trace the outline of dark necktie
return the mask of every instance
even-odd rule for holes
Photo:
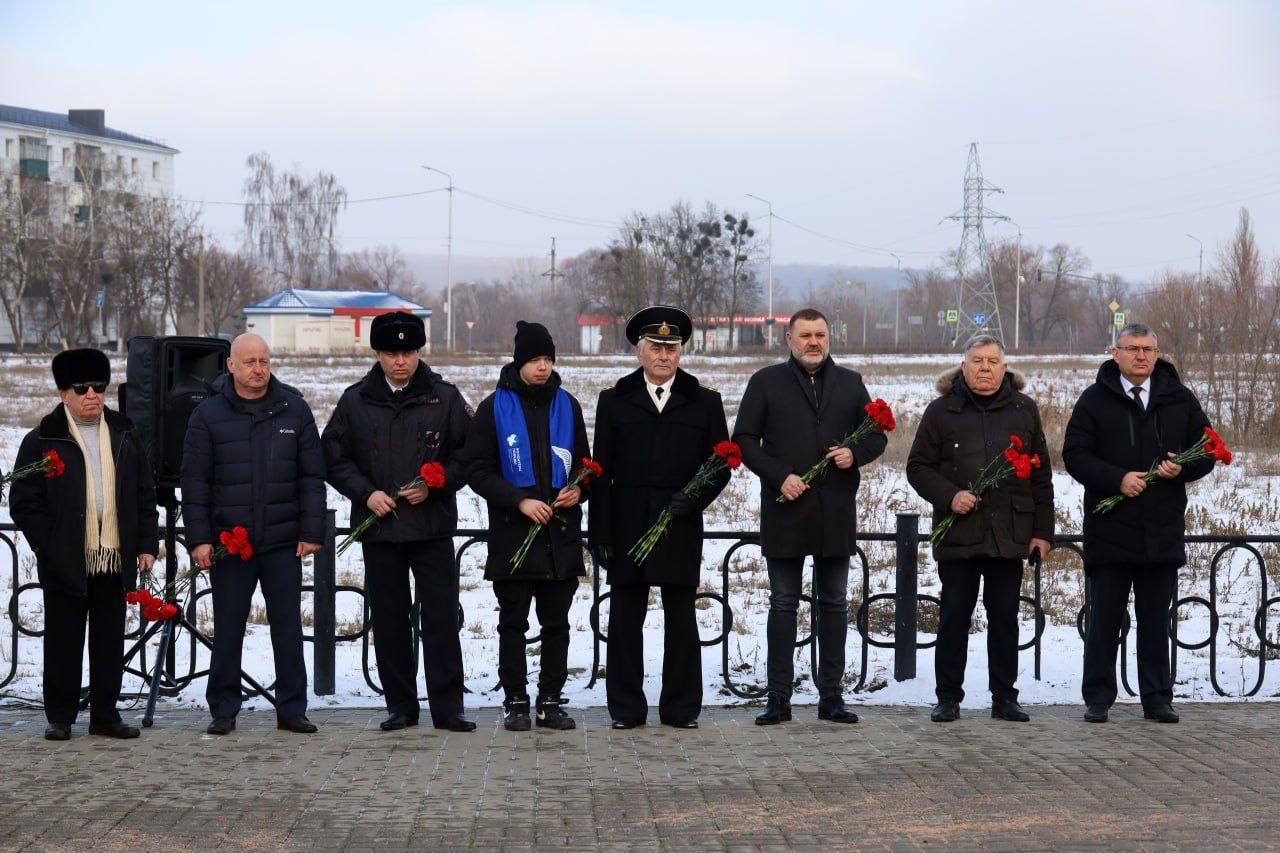
[[[1143,390],[1141,386],[1133,386],[1130,392],[1133,396],[1136,402],[1140,408],[1145,410],[1142,399],[1142,392]]]
[[[664,393],[664,388],[658,385],[655,389],[655,395],[660,402]]]

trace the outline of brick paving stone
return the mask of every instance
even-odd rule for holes
[[[1211,845],[1229,850],[1280,846],[1280,703],[1184,705],[1182,725],[1146,723],[1133,708],[1118,708],[1107,726],[1085,724],[1079,707],[1035,707],[1031,724],[1008,724],[975,714],[945,726],[929,722],[926,709],[868,708],[856,727],[821,723],[803,711],[791,725],[757,728],[747,706],[705,711],[699,730],[679,731],[657,726],[614,732],[603,709],[581,709],[576,732],[504,732],[497,710],[476,711],[479,731],[464,735],[420,727],[389,734],[377,730],[381,712],[369,710],[312,711],[321,732],[310,737],[278,732],[271,714],[245,712],[235,733],[222,739],[204,735],[205,717],[197,712],[164,711],[138,741],[121,742],[87,736],[80,724],[71,743],[46,743],[39,712],[0,709],[0,849],[298,849],[700,850],[825,849],[837,846],[871,850],[976,849],[1170,849]]]

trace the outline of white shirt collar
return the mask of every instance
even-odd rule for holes
[[[1136,385],[1130,381],[1122,373],[1121,378],[1122,387],[1126,394],[1131,395],[1131,389],[1135,387],[1142,387],[1143,394],[1149,397],[1150,391],[1151,378],[1149,375],[1140,385]]]
[[[664,391],[664,396],[669,393],[674,380],[674,375],[664,383],[658,384],[651,382],[646,373],[645,378],[646,384],[652,393],[656,388],[661,387]]]
[[[393,384],[384,374],[384,378],[392,394],[393,394],[399,391],[403,391],[407,389],[408,383],[403,387],[399,387]]]
[[[659,385],[653,384],[645,374],[645,383],[647,392],[658,411],[662,412],[670,397],[670,391],[675,377],[673,373],[672,378]],[[658,389],[662,389],[661,395],[658,394]]]

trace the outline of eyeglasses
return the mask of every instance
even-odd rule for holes
[[[1130,355],[1135,355],[1139,353],[1150,355],[1157,353],[1160,350],[1155,346],[1148,346],[1124,345],[1117,348]]]
[[[82,396],[86,395],[91,388],[100,396],[104,394],[108,386],[109,382],[92,382],[90,383],[74,383],[69,386],[76,394]]]

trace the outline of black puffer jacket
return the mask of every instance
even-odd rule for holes
[[[523,542],[533,523],[518,510],[521,501],[530,497],[551,504],[559,491],[551,486],[550,437],[550,412],[552,399],[562,384],[559,375],[554,372],[544,386],[526,386],[514,364],[507,364],[502,370],[497,386],[515,392],[520,398],[530,442],[529,452],[534,464],[535,485],[525,488],[514,486],[503,477],[494,412],[494,394],[483,399],[472,422],[467,440],[468,482],[473,490],[488,501],[489,535],[486,577],[491,580],[565,579],[585,574],[584,565],[580,506],[555,511],[557,516],[563,516],[564,524],[555,519],[544,527],[518,571],[512,571],[511,559]],[[581,468],[583,458],[591,454],[579,401],[569,394],[573,421],[573,465],[565,483],[569,483]],[[590,484],[582,487],[582,500],[587,499]]]
[[[1096,382],[1083,392],[1072,413],[1064,436],[1063,459],[1068,473],[1085,487],[1083,535],[1085,568],[1101,564],[1133,564],[1180,565],[1185,564],[1185,535],[1186,485],[1207,475],[1215,465],[1211,458],[1187,464],[1174,480],[1155,479],[1139,497],[1126,499],[1103,515],[1093,511],[1099,501],[1119,493],[1124,474],[1134,471],[1146,472],[1155,461],[1168,458],[1165,453],[1182,451],[1197,443],[1209,421],[1193,393],[1183,385],[1174,366],[1161,358],[1153,371],[1149,405],[1145,410],[1122,389],[1120,369],[1114,360],[1106,361],[1098,371]]]
[[[299,542],[323,543],[325,516],[324,462],[312,413],[298,391],[270,377],[264,410],[256,414],[245,409],[230,376],[224,373],[212,382],[213,395],[198,405],[190,417],[181,466],[182,505],[187,545],[217,544],[218,533],[238,525],[247,527],[254,550],[260,553],[283,547],[295,548]]]
[[[14,482],[10,494],[11,515],[36,553],[38,578],[43,588],[79,597],[87,596],[84,552],[86,500],[84,458],[70,433],[64,408],[60,403],[22,442],[15,463],[16,469],[39,460],[48,449],[56,451],[67,467],[63,475],[52,479],[36,474]],[[158,554],[158,523],[155,488],[150,465],[129,419],[120,413],[104,408],[115,466],[116,498],[124,589],[132,589],[136,584],[137,554]]]
[[[452,536],[457,527],[456,493],[465,485],[466,475],[462,452],[470,419],[463,395],[457,388],[421,362],[403,393],[393,396],[380,365],[375,364],[363,379],[346,389],[324,431],[322,442],[330,484],[352,502],[351,525],[357,526],[371,514],[366,501],[374,491],[381,490],[394,498],[399,487],[415,479],[422,464],[439,461],[445,469],[446,484],[443,489],[429,491],[428,499],[415,506],[399,499],[395,514],[387,516],[362,536],[362,542],[412,542]]]
[[[997,487],[986,492],[975,510],[961,516],[934,552],[937,560],[965,559],[980,557],[1026,558],[1031,537],[1051,540],[1054,530],[1053,489],[1049,455],[1038,409],[1034,401],[1022,392],[1025,382],[1021,375],[1011,370],[984,408],[979,406],[958,367],[943,374],[936,383],[940,396],[926,408],[914,438],[906,468],[908,480],[917,493],[934,507],[933,524],[937,525],[951,512],[950,505],[956,493],[970,487],[985,467],[1000,456],[1014,434],[1024,442],[1024,453],[1039,455],[1042,463],[1026,481],[1010,476]]]

